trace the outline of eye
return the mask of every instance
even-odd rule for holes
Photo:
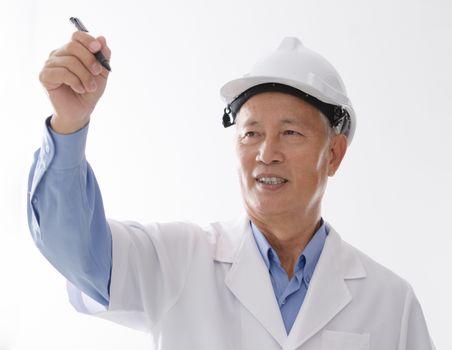
[[[292,130],[286,130],[282,133],[285,135],[302,136],[302,134],[296,131]]]
[[[243,132],[240,137],[240,142],[243,144],[254,144],[260,140],[260,138],[261,134],[259,132],[255,131],[245,131],[247,132]]]
[[[249,131],[245,133],[244,136],[245,137],[253,137],[257,136],[257,132],[253,131]]]

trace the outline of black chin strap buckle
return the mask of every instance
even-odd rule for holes
[[[229,104],[228,106],[224,108],[224,112],[222,120],[222,123],[224,127],[225,128],[229,127],[235,124],[235,121],[232,115],[231,114],[231,110]]]
[[[332,127],[336,129],[339,133],[345,134],[348,138],[349,131],[350,133],[351,123],[351,119],[349,114],[346,110],[346,109],[340,106],[334,106],[333,115],[331,119],[330,119]]]

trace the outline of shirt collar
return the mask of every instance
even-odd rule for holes
[[[302,270],[305,277],[311,278],[318,260],[322,251],[328,232],[327,226],[322,218],[320,228],[316,231],[311,239],[308,243],[303,251],[298,258],[295,270],[295,274],[300,273]],[[270,269],[270,263],[272,262],[276,263],[280,266],[280,260],[275,250],[271,246],[260,230],[250,221],[250,223],[254,237],[261,255],[268,269]],[[305,262],[303,265],[303,259]]]
[[[259,250],[262,257],[268,269],[270,268],[269,252],[274,250],[273,249],[268,242],[265,237],[261,232],[254,224],[250,219],[250,222],[253,234]]]

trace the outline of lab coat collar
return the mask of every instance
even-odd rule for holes
[[[366,278],[366,273],[364,267],[356,254],[347,243],[343,242],[339,235],[333,228],[329,227],[329,232],[323,249],[311,280],[306,296],[290,333],[289,333],[285,349],[297,349],[319,331],[348,304],[352,301],[352,296],[345,280],[352,279]]]
[[[241,232],[242,238],[241,242],[235,254],[231,268],[227,274],[225,280],[226,285],[235,296],[242,304],[262,325],[275,339],[281,346],[285,343],[287,336],[280,310],[275,297],[268,269],[258,249],[248,222]]]
[[[267,268],[253,237],[247,215],[233,222],[216,225],[217,241],[215,256],[216,261],[232,263],[231,268],[227,274],[225,280],[226,285],[242,304],[262,325],[284,349],[297,349],[319,331],[352,300],[352,297],[345,280],[352,279],[366,278],[366,273],[362,264],[355,252],[347,243],[343,242],[339,235],[332,227],[328,225],[329,233],[312,278],[307,294],[290,333],[287,335],[279,308],[276,300]]]

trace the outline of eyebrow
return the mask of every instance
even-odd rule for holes
[[[285,125],[283,124],[294,125],[299,125],[297,126],[303,125],[303,123],[296,119],[292,118],[286,118],[282,120],[281,120],[280,124]],[[248,119],[243,125],[243,127],[247,127],[259,125],[260,123],[259,121],[252,119]]]
[[[281,122],[281,124],[298,125],[299,126],[303,124],[303,123],[299,121],[301,120],[290,118],[286,118],[288,119],[283,119]]]
[[[252,119],[248,119],[244,124],[243,122],[243,127],[248,127],[257,125],[260,123],[257,121]]]

